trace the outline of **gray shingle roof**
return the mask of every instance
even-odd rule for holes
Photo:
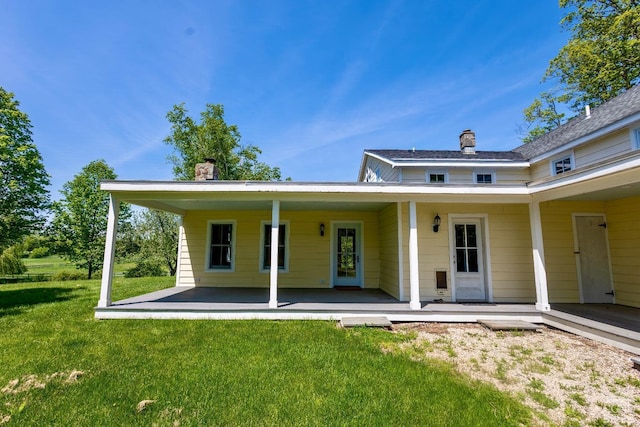
[[[433,160],[437,161],[442,160],[497,161],[525,161],[524,157],[520,153],[513,151],[478,151],[474,154],[465,154],[460,151],[430,150],[403,150],[381,149],[364,150],[364,151],[392,161],[424,161]]]
[[[529,143],[516,148],[512,151],[521,154],[528,160],[564,145],[635,114],[640,112],[640,84],[628,90],[591,111],[591,117],[587,118],[584,113],[570,120],[561,126]]]

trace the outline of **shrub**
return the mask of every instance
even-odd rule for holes
[[[0,255],[0,274],[12,275],[16,275],[21,274],[27,271],[25,264],[21,260],[22,253],[22,249],[19,244],[10,247],[3,251]]]
[[[77,271],[63,270],[53,275],[51,278],[52,281],[60,281],[81,280],[87,280],[87,273],[82,271]]]
[[[41,258],[45,257],[49,255],[49,249],[46,247],[38,247],[33,249],[29,255],[29,258]]]
[[[128,278],[139,277],[162,276],[167,275],[163,269],[157,262],[145,261],[140,261],[136,266],[126,271],[124,276]]]

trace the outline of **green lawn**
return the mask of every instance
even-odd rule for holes
[[[27,268],[27,274],[32,275],[42,274],[53,275],[65,271],[76,271],[78,270],[73,262],[65,259],[58,255],[53,255],[41,258],[26,258],[22,259]],[[114,270],[115,274],[124,274],[124,272],[134,267],[137,264],[134,262],[120,262],[114,264]]]
[[[381,352],[384,343],[404,339],[387,331],[365,329],[341,330],[332,322],[300,321],[243,321],[93,320],[93,309],[99,296],[99,281],[52,282],[0,286],[0,426],[10,416],[6,425],[157,425],[161,426],[232,425],[406,425],[465,426],[526,425],[530,423],[530,412],[518,402],[488,386],[479,384],[461,376],[445,365],[416,362],[404,355]],[[115,279],[114,300],[173,285],[173,278],[147,278],[143,279]],[[138,412],[137,405],[143,400],[154,401]]]

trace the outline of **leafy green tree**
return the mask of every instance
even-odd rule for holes
[[[167,114],[167,118],[171,124],[171,134],[163,141],[174,148],[174,153],[167,158],[173,165],[174,177],[179,180],[194,180],[195,166],[206,158],[214,158],[219,172],[219,180],[253,180],[276,181],[281,179],[280,168],[272,167],[258,160],[261,150],[253,145],[240,145],[240,134],[236,125],[227,125],[224,119],[224,107],[219,104],[207,104],[205,111],[201,113],[200,124],[191,118],[183,104],[173,106],[172,110]]]
[[[21,274],[26,272],[27,268],[21,259],[23,255],[23,248],[21,243],[18,243],[4,250],[0,255],[0,274],[13,275]]]
[[[524,124],[520,130],[520,133],[526,133],[522,140],[525,143],[527,143],[542,135],[543,135],[561,125],[565,116],[565,114],[558,111],[558,105],[561,100],[549,92],[543,92],[538,99],[537,97],[532,104],[524,110]]]
[[[568,11],[561,21],[563,29],[570,32],[571,36],[568,42],[551,61],[542,82],[553,80],[559,83],[560,95],[553,96],[546,92],[525,110],[525,122],[530,133],[522,139],[526,142],[556,127],[565,119],[557,114],[557,104],[565,104],[571,111],[579,113],[585,105],[596,107],[632,87],[640,82],[640,0],[559,0],[560,7]]]
[[[178,235],[180,224],[180,220],[178,216],[170,213],[153,210],[143,210],[140,215],[135,228],[138,230],[139,236],[140,252],[144,260],[160,263],[167,268],[171,276],[175,275],[177,266]]]
[[[74,261],[79,268],[87,269],[89,278],[102,267],[109,205],[109,194],[99,189],[100,180],[111,180],[117,177],[113,169],[103,160],[97,160],[88,164],[70,181],[65,183],[61,192],[64,198],[54,203],[54,212],[53,227],[57,242],[58,249],[70,259]],[[126,222],[130,215],[130,209],[127,204],[122,204],[119,218],[121,223]]]
[[[32,140],[31,123],[27,115],[19,109],[19,102],[15,100],[13,94],[0,87],[0,250],[20,241],[23,237],[38,229],[44,222],[44,213],[48,208],[50,203],[49,194],[47,187],[51,182],[43,164],[41,155]]]

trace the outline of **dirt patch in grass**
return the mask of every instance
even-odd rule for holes
[[[417,360],[427,361],[433,358],[448,361],[460,372],[478,380],[491,383],[501,390],[514,394],[535,411],[539,425],[588,426],[631,426],[640,425],[640,372],[634,369],[630,360],[631,354],[613,347],[550,328],[543,328],[541,332],[505,331],[494,332],[476,324],[409,323],[394,325],[393,329],[396,333],[411,334],[416,338],[409,341],[392,345],[388,350],[405,352]]]
[[[39,376],[37,375],[26,375],[18,379],[11,380],[4,386],[0,390],[0,396],[4,402],[4,408],[0,407],[0,425],[8,423],[14,413],[23,411],[27,404],[27,400],[26,396],[31,392],[38,389],[43,389],[50,383],[56,381],[63,384],[71,384],[77,382],[84,372],[77,370],[73,370],[68,372],[56,372],[52,374]]]

